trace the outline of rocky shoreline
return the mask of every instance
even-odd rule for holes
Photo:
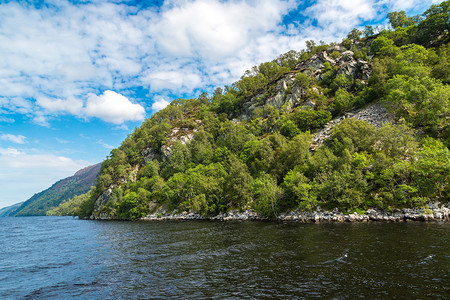
[[[234,210],[211,217],[206,217],[194,212],[187,212],[175,213],[167,211],[163,206],[153,213],[139,220],[146,221],[192,220],[206,220],[229,221],[262,220],[287,221],[307,223],[332,222],[398,222],[421,221],[450,221],[450,202],[446,204],[437,203],[428,203],[428,208],[415,208],[395,209],[392,211],[384,211],[376,209],[370,209],[364,214],[359,214],[355,212],[350,214],[346,214],[336,209],[332,211],[325,211],[319,208],[312,212],[301,211],[300,209],[278,215],[275,219],[269,219],[259,214],[253,209],[242,211]]]

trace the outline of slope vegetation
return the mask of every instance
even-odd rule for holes
[[[48,211],[56,207],[62,203],[77,195],[80,195],[86,193],[94,183],[100,169],[101,164],[97,164],[85,168],[77,172],[72,176],[61,180],[52,185],[51,187],[41,192],[36,194],[22,204],[14,210],[10,211],[7,216],[45,216]]]
[[[215,89],[213,95],[201,94],[197,99],[178,99],[143,123],[103,162],[97,183],[76,210],[76,214],[85,218],[116,219],[139,219],[160,207],[176,212],[191,211],[210,216],[231,210],[254,209],[263,216],[272,217],[282,212],[297,209],[312,210],[318,207],[360,212],[371,208],[390,209],[408,207],[424,207],[431,201],[447,201],[450,197],[449,177],[450,171],[450,136],[449,17],[449,0],[432,7],[419,17],[406,17],[404,13],[388,14],[393,30],[383,30],[375,35],[369,25],[363,34],[355,28],[341,44],[317,45],[312,41],[307,41],[307,49],[300,52],[291,51],[270,62],[263,63],[248,71],[233,85]]]

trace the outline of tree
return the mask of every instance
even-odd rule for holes
[[[145,216],[149,212],[148,207],[148,203],[142,198],[140,198],[138,194],[134,192],[130,192],[125,194],[123,201],[118,204],[117,211],[117,217],[120,219],[129,219],[133,220],[141,218]]]
[[[255,209],[263,215],[267,217],[276,217],[279,211],[278,202],[282,196],[282,192],[281,188],[277,185],[276,180],[268,174],[263,173],[261,176],[253,180],[252,185],[252,190],[254,197],[254,201]]]
[[[331,132],[332,134],[332,138],[339,153],[346,148],[350,146],[354,146],[354,151],[373,151],[373,146],[376,139],[376,128],[372,125],[364,121],[352,118],[347,118],[334,127]]]
[[[443,44],[449,40],[450,16],[450,0],[446,0],[439,4],[432,5],[423,15],[425,19],[419,23],[419,37],[421,41],[427,44],[431,43],[440,38]]]
[[[375,146],[377,151],[382,151],[388,156],[395,158],[405,159],[413,156],[418,148],[418,144],[416,140],[414,131],[405,124],[393,125],[388,123],[380,128],[377,134],[378,138]]]
[[[298,86],[302,89],[307,90],[310,86],[312,83],[312,79],[307,75],[301,72],[298,72],[295,78],[295,82],[297,86]]]
[[[405,11],[401,11],[399,12],[392,12],[388,13],[387,17],[393,29],[396,29],[400,27],[405,27],[417,24],[418,20],[418,17],[407,17]]]
[[[347,38],[352,40],[355,39],[360,39],[362,35],[362,32],[358,29],[354,28],[356,29],[352,29],[347,35]]]
[[[386,95],[383,100],[391,111],[393,111],[398,117],[402,117],[416,126],[424,127],[425,129],[438,136],[450,125],[449,121],[450,101],[450,87],[441,83],[441,82],[428,77],[424,77],[420,78],[416,77],[410,77],[402,75],[396,75],[386,83]]]
[[[436,197],[441,200],[449,199],[450,195],[450,152],[448,148],[444,146],[442,142],[427,137],[424,144],[423,150],[417,153],[417,156],[412,165],[413,178],[418,191],[421,196],[428,197]]]
[[[364,30],[363,33],[366,38],[371,36],[374,35],[374,30],[373,26],[369,25],[367,25]]]
[[[308,40],[305,42],[306,46],[308,52],[314,53],[316,48],[316,44],[314,40]]]
[[[234,155],[230,155],[229,160],[229,170],[228,174],[225,178],[224,189],[225,194],[228,201],[228,206],[231,207],[240,209],[248,203],[250,199],[251,195],[251,189],[252,177],[250,173],[246,164],[241,161],[238,157]]]
[[[338,115],[349,110],[351,108],[353,100],[351,95],[347,90],[343,88],[339,88],[336,92],[335,96],[335,100],[333,102],[333,109],[335,114]]]
[[[280,132],[281,134],[289,139],[291,139],[295,136],[300,133],[300,131],[293,121],[289,120],[285,122],[280,129]]]
[[[316,183],[312,182],[305,176],[296,168],[288,172],[283,181],[282,185],[284,192],[283,205],[285,209],[294,209],[298,206],[305,209],[310,211],[318,205],[317,198]]]

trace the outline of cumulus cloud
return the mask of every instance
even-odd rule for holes
[[[70,114],[84,117],[97,116],[106,121],[116,123],[128,120],[140,120],[143,113],[134,105],[136,111],[128,111],[133,106],[127,105],[126,114],[122,118],[108,108],[104,113],[98,109],[105,96],[91,96],[99,91],[112,90],[119,91],[139,86],[149,89],[150,97],[159,94],[180,96],[194,93],[208,87],[230,84],[241,76],[245,70],[261,62],[273,59],[278,55],[291,49],[300,50],[307,39],[335,41],[345,36],[348,31],[364,22],[385,20],[386,13],[393,9],[415,9],[420,6],[425,8],[437,0],[402,0],[318,0],[305,10],[298,9],[304,2],[292,0],[237,0],[233,1],[213,0],[194,0],[164,1],[161,7],[140,9],[130,4],[114,1],[83,1],[75,3],[65,0],[59,0],[38,9],[34,6],[14,1],[0,4],[0,53],[3,57],[0,61],[0,105],[9,112],[24,114],[38,124],[49,126],[53,115]],[[288,16],[295,19],[287,26],[283,23],[283,19],[294,10],[302,17]]]
[[[373,19],[376,15],[377,11],[375,7],[376,2],[368,0],[336,0],[332,1],[324,0],[319,0],[312,6],[307,9],[306,12],[311,18],[317,21],[318,26],[322,29],[326,28],[331,33],[334,35],[338,35],[349,31],[363,21]]]
[[[107,90],[102,95],[98,96],[94,94],[90,94],[87,100],[85,112],[88,116],[97,117],[107,122],[110,122],[116,124],[120,124],[126,121],[139,121],[145,119],[145,109],[139,104],[135,104],[122,95],[113,91]]]
[[[156,112],[157,111],[161,110],[168,106],[170,103],[170,102],[161,97],[156,97],[154,102],[153,103],[151,107],[152,111]]]
[[[158,47],[165,52],[178,57],[183,56],[199,56],[211,60],[215,60],[234,54],[248,44],[254,37],[276,28],[289,8],[293,8],[293,2],[272,0],[264,0],[256,2],[236,1],[227,2],[206,0],[188,1],[184,4],[163,9],[159,21],[150,26],[150,32],[157,42]]]
[[[83,102],[79,99],[75,99],[74,97],[70,97],[64,100],[60,99],[51,99],[47,97],[39,97],[36,102],[40,106],[50,112],[64,112],[69,113],[74,115],[78,115],[81,113],[83,106]]]
[[[3,135],[0,135],[0,139],[6,141],[8,141],[19,144],[24,144],[26,141],[26,137],[22,135],[5,134],[1,134]]]

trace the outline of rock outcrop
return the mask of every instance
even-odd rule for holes
[[[378,103],[374,103],[363,108],[345,114],[332,120],[321,130],[315,134],[314,133],[313,142],[311,148],[312,150],[316,150],[326,140],[330,137],[332,128],[337,125],[345,119],[349,118],[353,118],[367,122],[378,128],[382,127],[384,123],[393,122],[393,116],[389,113],[386,110],[382,105]]]
[[[326,211],[319,208],[312,212],[306,211],[299,209],[278,215],[274,220],[283,221],[288,221],[308,223],[319,222],[397,222],[420,221],[450,221],[450,202],[444,205],[438,202],[430,202],[427,208],[412,208],[398,209],[391,211],[385,211],[377,209],[369,209],[363,214],[354,213],[346,214],[336,209],[332,211]],[[147,221],[187,220],[208,220],[231,221],[258,220],[265,220],[269,219],[251,209],[243,211],[234,210],[211,217],[203,216],[193,211],[187,212],[174,213],[169,211],[163,206],[140,220]]]
[[[188,143],[194,138],[194,134],[197,130],[198,129],[180,128],[176,127],[174,128],[173,128],[168,138],[164,144],[161,148],[161,152],[163,155],[163,159],[168,160],[170,159],[170,156],[174,145],[178,142],[179,142],[184,145]]]
[[[300,72],[314,78],[318,81],[322,80],[327,70],[326,65],[328,63],[330,67],[336,68],[337,74],[342,74],[351,80],[359,80],[362,84],[366,84],[372,73],[372,68],[369,62],[359,59],[354,59],[354,53],[341,46],[334,46],[324,51],[312,55],[309,59],[299,63],[295,68],[293,72],[288,73],[276,82],[275,89],[271,93],[265,92],[252,97],[248,102],[244,103],[240,119],[245,121],[250,119],[256,109],[263,109],[267,104],[277,109],[282,109],[288,111],[297,106],[303,105],[307,108],[314,108],[314,103],[307,96],[307,91],[295,84],[295,76]],[[328,54],[336,51],[341,54],[335,60]]]

